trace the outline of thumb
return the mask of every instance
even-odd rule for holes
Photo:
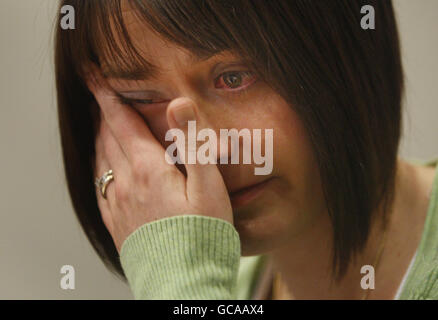
[[[167,108],[167,120],[170,128],[179,128],[184,134],[184,143],[177,143],[178,150],[182,156],[187,173],[187,198],[195,197],[195,199],[212,192],[218,193],[221,188],[226,199],[220,199],[229,202],[228,193],[221,174],[216,164],[217,158],[216,154],[218,150],[217,146],[218,142],[216,134],[213,129],[208,128],[206,121],[200,118],[195,102],[191,98],[182,97],[171,101]],[[205,141],[198,142],[198,138]]]

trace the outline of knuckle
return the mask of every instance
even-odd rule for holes
[[[124,184],[119,182],[119,183],[114,184],[114,192],[116,200],[119,203],[125,203],[128,199],[128,194],[129,194],[128,190]]]
[[[140,179],[142,182],[147,176],[147,166],[145,162],[139,159],[134,159],[132,166],[132,169],[135,179]]]

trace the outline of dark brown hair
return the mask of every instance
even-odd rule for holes
[[[289,103],[306,127],[318,164],[325,197],[333,228],[333,273],[337,279],[344,274],[351,260],[365,246],[374,214],[382,206],[386,212],[393,200],[396,162],[401,127],[401,100],[403,89],[403,78],[397,28],[391,1],[359,0],[287,0],[267,1],[245,0],[127,0],[135,8],[139,17],[162,36],[198,55],[213,54],[225,50],[233,50],[243,57],[259,76]],[[94,149],[94,136],[91,104],[95,100],[84,84],[82,67],[89,61],[99,64],[103,59],[112,59],[128,70],[131,65],[146,64],[133,45],[123,22],[120,1],[114,0],[63,0],[60,5],[73,5],[76,15],[76,30],[64,30],[58,26],[56,34],[55,55],[59,124],[67,183],[75,212],[92,245],[107,266],[123,275],[117,251],[100,215],[93,183]],[[360,12],[363,5],[372,5],[375,10],[375,30],[362,30],[360,22],[363,16]],[[118,46],[114,36],[124,41]]]

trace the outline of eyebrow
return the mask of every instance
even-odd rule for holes
[[[119,64],[110,64],[102,66],[102,73],[105,78],[111,78],[129,80],[144,80],[155,79],[159,77],[160,73],[160,68],[148,61],[144,59],[144,63],[126,68],[124,68]],[[193,65],[194,64],[206,61],[216,56],[223,54],[224,51],[218,51],[220,52],[204,53],[200,53],[190,54],[189,59],[189,63]]]

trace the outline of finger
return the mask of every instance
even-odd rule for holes
[[[173,100],[168,106],[167,111],[167,117],[169,128],[177,128],[183,131],[185,136],[185,141],[183,145],[179,145],[178,149],[185,153],[184,162],[187,173],[187,193],[188,197],[203,194],[208,190],[216,190],[220,188],[226,189],[223,179],[215,163],[217,158],[217,139],[208,139],[204,142],[193,145],[192,139],[196,140],[197,134],[193,137],[188,138],[192,133],[187,132],[194,129],[195,124],[198,129],[207,128],[206,122],[200,118],[195,104],[193,100],[184,97]],[[199,149],[201,145],[209,146],[209,150],[213,153],[208,152],[209,157],[202,157],[202,155],[208,154],[203,152],[196,153],[203,150]],[[181,150],[182,146],[186,150]]]
[[[99,105],[111,131],[121,147],[128,160],[134,164],[139,154],[148,154],[148,158],[155,163],[160,163],[164,164],[163,158],[164,150],[160,143],[156,140],[141,116],[132,108],[120,102],[118,98],[106,82],[99,69],[93,65],[86,81],[88,87],[95,97]]]
[[[101,134],[99,131],[96,136],[95,147],[96,151],[95,164],[95,177],[99,178],[103,176],[104,173],[110,169],[110,166],[106,159],[104,148],[102,140]],[[113,221],[111,211],[109,204],[103,197],[101,193],[100,188],[96,186],[95,188],[98,204],[101,214],[101,216],[105,226],[112,235],[113,229]],[[108,196],[108,189],[106,193]]]
[[[122,174],[128,172],[129,165],[128,160],[123,152],[123,150],[111,131],[105,119],[101,121],[100,131],[101,129],[101,138],[106,159],[111,165],[111,169],[113,170],[114,176],[117,174]]]

